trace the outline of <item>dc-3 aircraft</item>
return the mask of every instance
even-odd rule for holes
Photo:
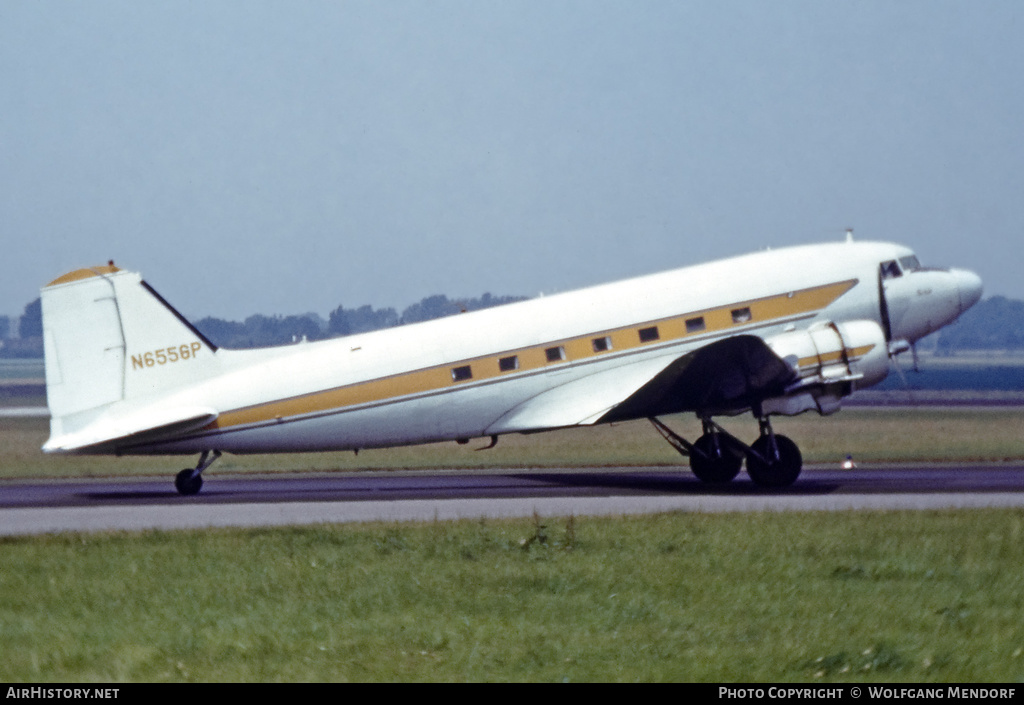
[[[42,290],[46,379],[52,431],[44,452],[75,454],[202,454],[197,466],[178,473],[175,486],[184,496],[200,492],[203,471],[221,454],[346,450],[490,437],[492,446],[503,435],[648,418],[689,461],[693,474],[706,483],[729,483],[745,462],[750,479],[764,487],[789,486],[801,473],[802,456],[795,442],[772,431],[770,416],[836,412],[843,397],[886,378],[892,356],[909,349],[920,338],[948,324],[980,299],[983,284],[972,271],[922,267],[911,249],[894,244],[848,241],[771,250],[445,318],[331,340],[252,350],[227,350],[214,345],[136,274],[111,265],[80,269],[55,279]],[[760,436],[749,445],[730,434],[713,419],[751,411],[760,423]],[[657,417],[695,411],[704,433],[692,443],[671,430]]]

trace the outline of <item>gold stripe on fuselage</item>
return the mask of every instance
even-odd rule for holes
[[[338,410],[386,400],[439,391],[500,377],[513,377],[521,374],[630,350],[674,343],[687,338],[710,337],[728,330],[742,331],[751,328],[780,323],[784,320],[809,316],[825,308],[855,285],[857,279],[840,282],[645,322],[519,349],[514,349],[476,358],[458,360],[442,365],[371,380],[222,413],[205,431],[214,431],[281,420],[293,417]],[[514,356],[518,359],[514,369],[502,370],[498,361]],[[703,318],[703,328],[687,332],[687,321]],[[471,376],[457,379],[452,370],[470,367]],[[657,328],[657,336],[644,340],[638,331]],[[592,341],[606,338],[611,341],[606,350],[599,350]],[[549,360],[547,350],[560,347],[565,353]]]

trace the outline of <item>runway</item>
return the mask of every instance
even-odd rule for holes
[[[174,491],[171,478],[29,481],[0,482],[0,536],[74,531],[159,530],[217,527],[248,527],[379,521],[421,521],[538,516],[623,515],[660,512],[813,511],[1003,507],[1024,506],[1024,463],[946,464],[876,464],[845,470],[830,466],[808,466],[793,487],[768,492],[755,486],[743,474],[727,487],[710,487],[697,481],[686,469],[655,467],[588,469],[568,468],[532,470],[378,472],[260,476],[209,474],[200,496],[181,497]]]

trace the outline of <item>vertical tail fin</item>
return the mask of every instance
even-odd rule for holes
[[[56,279],[41,291],[47,396],[52,419],[51,431],[58,433],[69,421],[73,427],[75,417],[94,417],[96,411],[125,400],[138,399],[163,392],[206,378],[216,370],[216,347],[158,295],[139,275],[110,265],[78,270]]]

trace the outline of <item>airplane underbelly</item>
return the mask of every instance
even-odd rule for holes
[[[240,454],[257,453],[347,450],[417,444],[477,437],[509,407],[539,392],[533,387],[544,382],[514,384],[510,381],[412,398],[392,400],[373,405],[344,409],[197,434],[191,438],[123,450],[127,453],[155,454],[172,453],[191,453],[213,449]]]

